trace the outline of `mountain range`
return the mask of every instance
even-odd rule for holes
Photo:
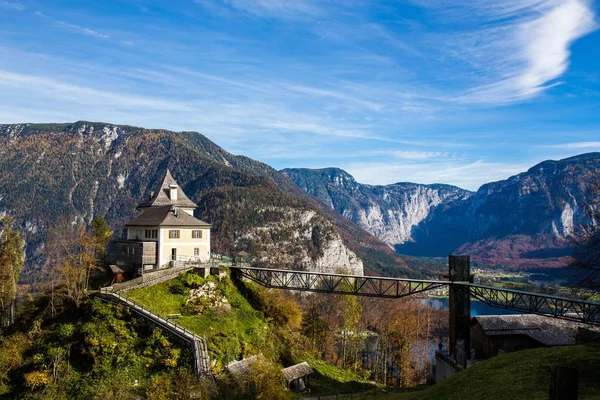
[[[402,183],[381,186],[361,184],[345,171],[336,168],[316,169],[285,169],[281,172],[322,203],[370,232],[396,249],[399,253],[417,256],[443,256],[453,253],[471,254],[475,260],[487,265],[523,268],[563,266],[569,262],[567,256],[572,252],[572,239],[582,225],[590,222],[585,212],[586,206],[598,193],[593,191],[593,183],[600,179],[600,153],[589,153],[557,161],[545,161],[522,173],[501,181],[489,183],[472,192],[451,185]]]
[[[286,177],[267,165],[249,158],[230,154],[197,132],[176,132],[80,121],[66,124],[22,124],[0,125],[0,215],[9,214],[14,218],[27,242],[27,262],[23,280],[42,279],[45,269],[44,245],[47,233],[62,219],[85,227],[96,216],[104,217],[118,238],[121,226],[137,214],[136,205],[147,196],[168,168],[189,197],[199,205],[196,216],[213,224],[213,253],[250,252],[256,260],[274,267],[307,269],[332,272],[341,271],[360,274],[366,271],[373,274],[404,275],[415,272],[386,244],[305,193]]]
[[[198,204],[197,216],[213,224],[213,251],[223,253],[250,252],[257,263],[274,267],[405,276],[431,275],[440,265],[416,256],[444,257],[452,253],[472,254],[474,260],[485,264],[522,268],[566,265],[572,237],[586,220],[584,209],[591,197],[590,188],[600,171],[600,153],[592,153],[557,161],[545,161],[525,172],[505,180],[484,185],[476,192],[441,184],[398,183],[384,186],[361,184],[342,169],[286,169],[279,172],[265,164],[240,155],[233,155],[196,132],[175,132],[101,123],[80,121],[66,124],[22,124],[0,125],[0,215],[9,214],[16,220],[28,244],[25,280],[42,279],[45,268],[44,244],[47,233],[61,218],[82,226],[89,224],[94,216],[105,217],[117,237],[123,224],[136,215],[135,206],[152,191],[167,167],[190,198]]]

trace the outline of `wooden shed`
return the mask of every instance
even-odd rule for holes
[[[282,371],[287,381],[288,386],[293,390],[300,392],[304,391],[310,387],[309,380],[309,376],[314,372],[307,362],[303,362],[298,364],[282,369]]]
[[[586,325],[570,321],[537,315],[526,314],[522,315],[500,315],[478,316],[471,319],[471,346],[475,359],[486,359],[504,353],[530,348],[556,346],[575,345],[578,333],[578,328]]]
[[[237,361],[233,361],[226,365],[226,369],[233,378],[238,381],[245,381],[252,372],[253,365],[258,362],[267,362],[263,354],[259,354]]]

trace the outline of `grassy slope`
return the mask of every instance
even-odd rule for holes
[[[220,315],[210,311],[197,315],[183,315],[174,321],[201,335],[205,335],[208,339],[210,351],[214,354],[221,367],[231,360],[235,360],[241,357],[262,352],[268,354],[276,351],[272,339],[269,333],[269,328],[262,314],[254,309],[248,301],[228,279],[220,283],[226,287],[226,296],[232,307],[232,312]],[[312,395],[328,395],[364,392],[371,390],[375,387],[372,383],[349,371],[330,365],[323,361],[314,359],[306,359],[316,372],[311,377]],[[128,297],[161,314],[166,316],[170,314],[184,314],[183,305],[188,295],[173,293],[171,288],[174,283],[174,279],[157,285],[127,292]],[[307,397],[305,393],[294,395],[298,397]]]
[[[424,390],[417,392],[390,395],[379,397],[383,399],[414,400],[445,399],[451,400],[474,399],[525,399],[529,400],[540,399],[547,399],[550,381],[550,367],[556,365],[574,367],[579,370],[579,399],[600,399],[600,373],[597,368],[600,364],[600,345],[583,345],[558,348],[544,348],[528,350],[506,354],[475,365],[464,372],[460,373],[445,381]]]
[[[186,315],[183,306],[187,295],[171,293],[172,280],[156,285],[127,292],[127,296],[164,316],[171,314],[183,314],[174,320],[179,324],[202,336],[206,336],[211,345],[210,349],[218,363],[218,369],[230,361],[252,354],[274,352],[273,345],[269,340],[268,327],[260,312],[254,310],[248,302],[237,290],[230,281],[226,279],[223,283],[227,298],[231,307],[231,312],[219,315],[214,311],[207,311],[197,315]]]

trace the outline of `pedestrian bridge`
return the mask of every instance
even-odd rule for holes
[[[265,287],[270,288],[309,292],[363,296],[385,298],[400,298],[444,287],[450,286],[457,292],[482,302],[490,306],[527,313],[537,314],[600,326],[600,303],[530,292],[474,284],[468,281],[448,280],[428,280],[335,274],[304,271],[270,269],[245,266],[231,266],[232,275],[242,277],[255,282]]]

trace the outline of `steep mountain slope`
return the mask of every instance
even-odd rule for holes
[[[281,171],[300,187],[323,203],[370,232],[380,239],[391,245],[413,242],[412,229],[427,218],[434,209],[465,200],[471,196],[471,192],[449,185],[425,185],[410,183],[399,183],[383,186],[379,186],[360,184],[348,173],[338,168],[314,169],[285,169]]]
[[[416,244],[412,246],[397,246],[397,251],[415,254],[429,253],[433,248],[442,254],[452,251],[475,255],[476,260],[489,265],[502,265],[512,267],[550,267],[568,265],[572,238],[582,224],[589,222],[585,212],[586,206],[597,194],[592,191],[593,183],[600,179],[600,153],[591,153],[556,161],[545,161],[522,173],[504,180],[483,185],[467,202],[443,209],[437,209],[414,230]]]
[[[266,165],[242,156],[232,155],[199,134],[192,132],[177,133],[101,123],[79,122],[68,124],[34,124],[0,125],[0,214],[8,213],[13,216],[26,234],[29,273],[43,266],[44,240],[47,230],[61,218],[80,223],[88,223],[97,215],[105,217],[113,229],[119,229],[125,221],[136,215],[135,206],[146,197],[168,167],[190,198],[199,204],[198,217],[214,224],[214,252],[254,251],[262,255],[287,254],[291,257],[276,260],[278,266],[325,270],[340,267],[352,273],[362,273],[363,266],[356,254],[373,270],[396,274],[405,272],[406,265],[384,244],[329,210],[325,210],[284,176]]]
[[[451,253],[472,254],[475,260],[490,265],[500,265],[512,267],[550,267],[568,264],[572,237],[583,223],[588,222],[585,212],[586,205],[597,193],[592,193],[592,183],[600,180],[600,153],[591,153],[556,161],[546,161],[506,180],[485,184],[474,194],[455,187],[444,185],[423,185],[404,183],[382,186],[360,185],[346,172],[333,168],[321,170],[289,169],[281,171],[324,204],[360,225],[381,239],[393,245],[399,253],[420,256],[444,256]]]

